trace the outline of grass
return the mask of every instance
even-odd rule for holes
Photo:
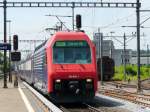
[[[137,66],[135,65],[127,65],[126,68],[126,79],[128,80],[129,79],[133,81],[137,80]],[[117,80],[121,81],[124,80],[124,66],[116,66],[115,69],[115,74],[113,78],[113,80]],[[149,67],[147,66],[141,66],[140,71],[142,81],[144,79],[150,78],[150,65]]]

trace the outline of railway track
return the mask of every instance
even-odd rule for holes
[[[65,112],[104,112],[99,109],[95,108],[95,107],[90,105],[90,104],[85,103],[81,103],[79,104],[73,104],[69,105],[71,104],[61,105],[59,106],[62,111]]]
[[[142,82],[150,80],[150,78],[146,79],[140,81]]]
[[[107,108],[100,108],[101,106],[102,105],[98,103],[93,100],[93,103],[87,104],[89,103],[85,103],[71,104],[63,104],[55,105],[45,98],[46,97],[42,98],[44,97],[38,93],[35,93],[36,90],[35,90],[27,84],[25,82],[25,86],[30,90],[31,88],[31,92],[35,95],[36,99],[37,97],[36,101],[40,106],[41,109],[42,107],[44,111],[42,112],[107,112],[111,111]],[[112,111],[115,112],[122,112],[120,111],[116,109],[117,110]]]
[[[114,89],[112,90],[108,89],[104,89],[101,91],[99,92],[105,95],[113,97],[118,98],[124,99],[137,104],[142,105],[146,107],[149,107],[150,109],[150,96],[148,95],[138,95],[135,93],[125,91],[121,89]]]
[[[88,110],[92,110],[89,112],[102,112],[102,110],[100,110],[88,104],[84,104],[90,109]]]
[[[34,96],[36,101],[41,108],[43,108],[44,112],[103,112],[101,111],[98,109],[97,109],[89,104],[84,103],[76,104],[69,104],[55,105],[48,100],[34,89],[29,85],[27,83],[23,82],[23,83],[25,86],[26,87],[32,92]]]
[[[137,88],[137,86],[132,84],[126,84],[119,82],[105,82],[106,85],[111,85],[116,86],[116,88],[128,87],[129,88]],[[142,84],[141,88],[144,90],[150,90],[150,89],[149,85],[145,84]],[[142,82],[150,80],[150,79],[145,79],[147,80],[140,81]]]

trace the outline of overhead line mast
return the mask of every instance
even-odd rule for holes
[[[73,8],[74,11],[74,8],[136,8],[137,12],[137,42],[138,58],[138,73],[138,90],[140,90],[140,65],[140,60],[139,62],[140,56],[140,24],[140,15],[139,11],[140,7],[141,4],[140,4],[139,0],[135,3],[131,2],[126,3],[124,2],[93,2],[8,2],[5,0],[2,2],[0,2],[0,8],[1,6],[4,10],[4,41],[6,44],[6,19],[7,21],[6,17],[7,13],[6,14],[7,8],[21,8],[19,7],[26,8],[50,8],[48,7],[57,8]],[[7,88],[7,82],[6,65],[6,50],[4,50],[4,88]],[[73,28],[74,30],[74,25]]]
[[[140,6],[141,8],[140,0],[137,0],[136,14],[137,18],[137,73],[138,79],[137,88],[137,92],[141,92],[141,83],[140,70]]]

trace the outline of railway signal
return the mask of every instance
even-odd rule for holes
[[[76,26],[79,31],[82,25],[81,19],[81,15],[76,15]]]
[[[18,35],[14,35],[13,38],[13,48],[15,52],[11,52],[11,61],[20,61],[21,59],[21,53],[17,51],[18,49]]]
[[[13,38],[13,48],[15,51],[18,50],[18,35],[14,35]]]

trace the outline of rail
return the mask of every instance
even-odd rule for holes
[[[70,110],[61,105],[60,108],[63,112],[72,112]]]
[[[73,104],[70,106],[66,105],[68,106],[62,105],[59,106],[61,110],[63,110],[65,112],[103,112],[98,108],[94,107],[87,103],[78,103],[80,104],[76,103],[78,104]]]
[[[105,82],[105,84],[111,85],[115,86],[119,88],[120,86],[120,88],[123,87],[136,88],[137,88],[137,85],[126,84],[119,82]],[[141,88],[144,90],[150,90],[150,87],[148,87],[144,85],[143,84]],[[142,82],[149,80],[150,80],[150,79],[144,79],[146,80],[142,80]]]
[[[101,92],[102,94],[113,97],[127,100],[132,102],[138,104],[142,105],[146,107],[150,107],[150,97],[147,95],[140,96],[135,93],[133,93],[121,90],[122,89],[118,90],[120,89],[115,90],[103,89]]]
[[[102,111],[86,103],[82,103],[87,106],[89,110],[92,110],[89,112],[102,112]]]

